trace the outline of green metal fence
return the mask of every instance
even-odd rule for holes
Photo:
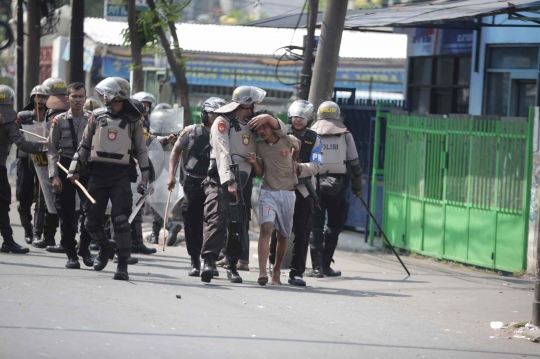
[[[380,133],[382,125],[386,125],[386,141],[384,170],[380,169],[374,157],[374,172],[384,174],[384,229],[393,245],[426,255],[497,269],[509,271],[524,269],[526,265],[528,214],[530,197],[530,179],[534,109],[527,118],[502,118],[490,116],[479,117],[467,115],[451,116],[447,119],[440,116],[419,117],[403,113],[378,111],[376,132]]]

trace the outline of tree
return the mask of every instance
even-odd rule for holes
[[[191,2],[191,0],[176,4],[171,0],[146,0],[150,10],[141,13],[137,22],[140,29],[146,37],[146,44],[144,48],[151,50],[154,54],[165,55],[172,71],[176,79],[175,88],[175,92],[180,94],[181,104],[184,109],[184,126],[190,125],[190,115],[189,92],[186,74],[185,61],[182,57],[182,49],[179,44],[175,24],[181,17],[181,10]],[[169,31],[172,38],[172,43],[168,40],[167,31]]]
[[[131,46],[131,49],[133,64],[132,63],[133,78],[132,86],[134,94],[144,90],[144,75],[142,65],[142,53],[145,40],[139,37],[137,22],[138,14],[136,8],[135,0],[127,0],[128,18],[128,34]]]

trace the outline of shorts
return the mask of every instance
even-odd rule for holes
[[[267,222],[274,222],[274,228],[285,238],[289,238],[292,232],[294,209],[296,197],[294,191],[280,190],[282,191],[273,191],[262,189],[261,188],[259,200],[259,215],[260,223],[263,224]]]

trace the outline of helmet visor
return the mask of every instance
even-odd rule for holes
[[[314,108],[312,104],[307,102],[305,103],[301,103],[297,101],[290,106],[290,107],[288,111],[288,117],[301,117],[305,119],[306,121],[311,119],[313,115]]]
[[[112,78],[106,78],[98,84],[95,88],[96,90],[100,95],[104,97],[105,101],[109,102],[113,100],[118,95],[121,90],[121,89],[117,82]]]
[[[241,89],[236,89],[233,95],[233,100],[240,103],[240,104],[249,105],[262,102],[266,95],[266,91],[265,91],[260,88],[254,86],[250,86],[248,92],[244,89],[240,88]]]

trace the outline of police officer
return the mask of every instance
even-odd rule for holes
[[[100,100],[94,97],[87,97],[87,99],[85,102],[84,106],[84,110],[87,111],[93,112],[93,110],[103,107],[103,105]]]
[[[44,121],[49,122],[57,115],[66,111],[69,109],[69,104],[66,99],[67,93],[67,85],[64,80],[57,78],[48,78],[42,84],[42,86],[49,96],[46,103],[47,110],[45,113]],[[57,253],[65,253],[65,249],[60,244],[56,245],[55,238],[56,231],[59,226],[59,219],[57,214],[51,213],[47,210],[44,215],[44,222],[43,238],[39,240],[34,240],[32,245],[37,248],[46,248],[47,251]],[[48,158],[47,153],[41,153],[33,156],[35,166],[48,166]],[[41,202],[45,202],[44,196],[50,196],[54,202],[54,195],[50,187],[50,184],[40,183],[41,192],[43,196]]]
[[[210,165],[207,178],[204,183],[207,198],[204,210],[204,216],[207,221],[207,225],[204,229],[202,255],[204,262],[201,278],[202,282],[210,282],[213,277],[215,262],[221,249],[229,226],[228,237],[226,243],[227,275],[229,280],[234,283],[241,283],[242,279],[238,273],[236,266],[238,261],[244,250],[249,250],[249,238],[240,239],[238,225],[233,223],[229,223],[230,205],[235,199],[239,190],[243,192],[248,218],[251,206],[250,202],[253,184],[252,166],[245,160],[246,153],[256,151],[256,135],[251,131],[266,123],[270,124],[274,131],[279,137],[285,135],[287,131],[286,126],[278,119],[268,114],[262,114],[252,118],[254,114],[254,104],[262,101],[266,94],[264,90],[251,86],[240,86],[233,91],[232,102],[214,111],[218,116],[211,127],[210,140],[211,147],[210,160]],[[240,172],[243,188],[238,188],[238,180],[230,170],[229,166],[234,163],[239,164]]]
[[[140,120],[141,114],[134,106],[129,98],[130,86],[126,80],[118,77],[108,77],[96,86],[96,91],[105,97],[106,107],[95,110],[83,134],[82,140],[71,164],[69,177],[73,181],[80,178],[79,171],[82,163],[87,163],[87,169],[89,174],[88,191],[97,203],[86,202],[86,220],[85,225],[92,238],[100,245],[100,250],[94,262],[94,270],[99,271],[105,268],[112,250],[111,245],[106,238],[103,221],[108,201],[112,201],[111,217],[113,225],[118,259],[118,265],[113,279],[128,280],[127,261],[131,251],[131,238],[128,218],[132,209],[132,195],[130,182],[134,180],[133,175],[134,165],[130,166],[133,160],[131,156],[135,156],[141,171],[141,181],[138,186],[138,191],[145,192],[149,173],[149,166],[144,136]]]
[[[348,213],[348,204],[345,197],[345,193],[349,178],[348,167],[352,173],[352,191],[355,197],[360,197],[362,192],[362,185],[361,168],[354,139],[341,120],[339,106],[331,101],[325,101],[318,107],[317,116],[318,121],[310,128],[322,137],[323,145],[324,161],[319,171],[320,177],[320,210],[316,211],[312,233],[313,237],[311,249],[313,268],[313,276],[320,278],[324,276],[340,276],[342,272],[334,270],[330,267],[337,244],[339,235],[347,219]],[[327,220],[326,213],[328,213],[327,228],[324,232],[324,227]]]
[[[146,121],[148,116],[151,112],[152,112],[153,108],[156,104],[156,100],[154,96],[151,94],[147,92],[139,92],[135,94],[134,94],[132,98],[141,102],[146,108],[145,114],[144,115]]]
[[[300,140],[302,144],[298,158],[297,175],[299,182],[295,190],[296,197],[293,220],[294,243],[288,283],[297,286],[305,286],[306,282],[302,279],[305,269],[310,234],[313,227],[313,222],[315,211],[315,190],[316,184],[314,176],[318,174],[322,163],[322,141],[315,131],[307,128],[313,123],[314,107],[310,102],[303,100],[297,100],[289,107],[288,114],[289,123],[291,127],[290,133]],[[275,258],[276,244],[277,239],[274,232],[272,236],[270,256],[270,262],[273,266]]]
[[[21,223],[25,231],[25,240],[27,244],[31,244],[34,236],[33,231],[31,209],[33,202],[37,202],[36,194],[34,193],[35,185],[39,186],[32,159],[23,151],[17,148],[17,168],[16,197],[19,203],[17,207]],[[17,121],[19,125],[29,125],[44,118],[48,96],[40,84],[33,88],[30,94],[30,101],[17,116]],[[40,238],[43,231],[44,218],[46,207],[44,201],[40,201],[41,208],[36,208],[34,218],[35,222],[35,226],[38,230]]]
[[[182,203],[182,215],[184,220],[187,251],[191,258],[191,267],[188,276],[199,276],[201,265],[200,258],[203,241],[203,225],[204,205],[206,197],[202,183],[207,174],[210,161],[210,130],[216,117],[214,111],[226,104],[226,100],[216,97],[211,97],[204,102],[201,109],[201,124],[192,125],[185,128],[176,143],[169,160],[169,169],[176,167],[183,151],[187,152],[181,173],[181,181],[184,191],[184,199]],[[169,171],[167,187],[170,191],[175,187],[176,179],[173,171]],[[219,272],[215,269],[213,276],[219,276]]]
[[[75,237],[77,232],[79,213],[76,203],[76,196],[77,192],[83,206],[87,199],[81,189],[69,181],[65,172],[58,168],[58,163],[68,169],[81,140],[86,125],[91,119],[93,113],[83,110],[86,94],[84,84],[76,82],[71,84],[67,87],[70,109],[66,112],[60,114],[53,118],[49,137],[48,160],[49,173],[55,193],[55,207],[59,217],[62,236],[60,244],[66,251],[68,261],[64,267],[71,269],[79,269],[80,265],[77,254]],[[89,246],[91,239],[85,228],[81,228],[81,241],[78,252],[82,259],[84,264],[89,267],[93,266],[94,258],[90,253]],[[79,175],[79,182],[86,187],[88,182],[88,178],[85,172],[81,171]]]
[[[28,253],[29,249],[21,246],[14,241],[13,236],[13,232],[10,223],[9,213],[11,201],[11,186],[8,180],[6,162],[8,156],[11,148],[11,144],[15,143],[17,147],[26,152],[33,153],[38,153],[46,150],[46,142],[34,142],[26,141],[15,122],[17,113],[13,110],[14,96],[14,91],[8,86],[4,85],[0,85],[0,231],[3,241],[0,252],[11,253]]]

